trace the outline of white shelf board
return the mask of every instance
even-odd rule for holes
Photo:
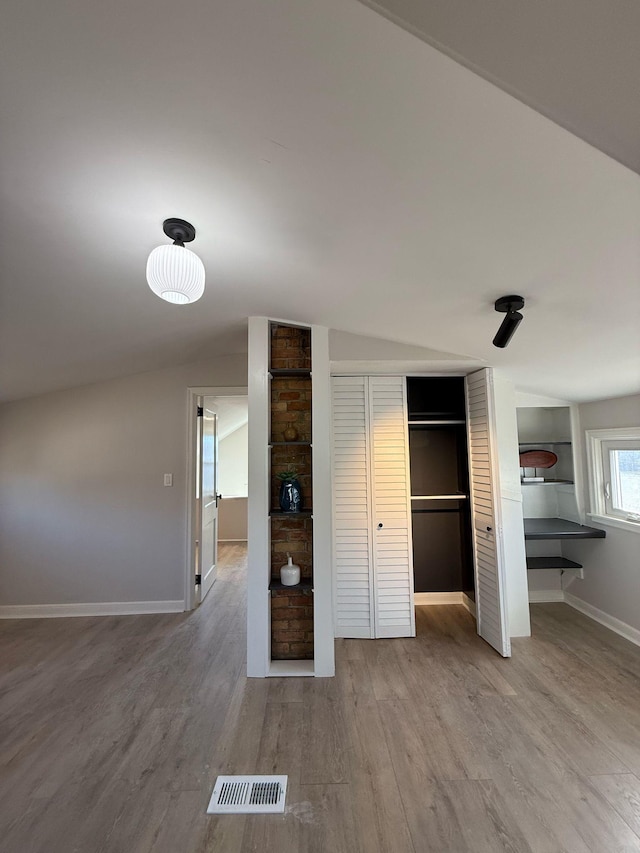
[[[310,676],[314,676],[315,673],[313,660],[271,660],[268,677]]]
[[[458,493],[456,494],[430,495],[411,495],[411,500],[443,500],[464,499],[468,499],[469,496],[466,494]]]

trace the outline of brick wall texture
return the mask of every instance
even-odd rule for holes
[[[311,330],[272,324],[271,329],[271,357],[270,366],[274,369],[311,369]]]
[[[299,516],[292,514],[271,518],[271,574],[274,579],[280,580],[280,567],[287,563],[287,552],[291,555],[293,562],[301,567],[301,578],[311,580],[313,576],[312,533],[313,520],[308,516]]]
[[[307,377],[298,377],[276,376],[271,380],[271,441],[284,441],[283,432],[290,424],[298,431],[298,440],[308,442],[312,441],[311,428],[311,379]]]
[[[313,592],[296,589],[272,589],[271,594],[271,634],[273,659],[313,659]],[[275,376],[271,379],[271,442],[284,441],[283,431],[291,424],[298,432],[298,441],[311,443],[311,379],[307,376]],[[313,575],[313,520],[308,516],[291,514],[271,517],[271,575],[276,581],[280,579],[280,567],[287,562],[287,552],[291,555],[294,563],[300,565],[302,579],[311,580]],[[298,445],[275,446],[271,450],[271,510],[279,510],[279,493],[281,481],[276,475],[279,471],[296,470],[301,488],[303,509],[312,509],[312,481],[311,448]],[[271,344],[270,363],[272,369],[311,369],[311,330],[273,324],[271,328]]]
[[[281,481],[277,476],[278,472],[282,472],[293,469],[297,472],[301,490],[302,508],[308,510],[312,509],[311,448],[295,446],[273,446],[271,452],[271,509],[279,510],[279,496]]]
[[[273,590],[271,594],[271,625],[272,659],[313,659],[313,596],[312,591],[284,590]]]

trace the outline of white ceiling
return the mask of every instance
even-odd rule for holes
[[[550,2],[520,0],[361,0],[367,4],[575,134],[635,171],[640,173],[640,99],[638,95],[640,75],[640,4],[635,0],[557,0]]]
[[[178,9],[167,2],[6,0],[0,56],[0,112],[3,116],[0,380],[5,400],[246,348],[246,316],[265,315],[320,324],[354,333],[459,354],[500,367],[523,389],[578,401],[634,393],[640,385],[640,177],[355,0],[233,0],[185,0]],[[146,256],[163,239],[161,222],[172,215],[191,220],[199,232],[193,247],[206,263],[208,285],[202,301],[182,309],[153,297],[144,280]],[[526,296],[525,320],[506,351],[490,345],[501,318],[491,307],[497,296],[512,292]]]
[[[218,396],[207,398],[206,405],[212,408],[218,416],[217,430],[218,440],[222,441],[230,435],[248,423],[248,398],[245,396],[232,396],[230,397]]]

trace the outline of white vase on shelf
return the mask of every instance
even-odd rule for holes
[[[293,563],[292,558],[288,553],[288,562],[280,568],[280,573],[281,581],[284,586],[290,586],[297,585],[300,581],[300,576],[301,574],[299,565]]]

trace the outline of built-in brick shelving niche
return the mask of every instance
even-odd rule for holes
[[[271,590],[271,647],[273,660],[306,660],[313,659],[314,651],[313,593],[310,589],[285,588]]]
[[[311,328],[296,327],[277,323],[271,323],[270,330],[270,370],[311,370]]]
[[[311,329],[277,323],[270,323],[270,438],[271,504],[270,527],[271,549],[271,656],[273,660],[308,660],[314,657],[313,586],[312,455],[312,431]],[[303,509],[301,513],[281,513],[279,506],[280,481],[277,476],[278,472],[292,469],[297,472],[301,488]],[[279,569],[287,560],[287,552],[301,568],[301,585],[281,588]],[[297,432],[296,440],[288,442],[284,432],[291,425]]]

